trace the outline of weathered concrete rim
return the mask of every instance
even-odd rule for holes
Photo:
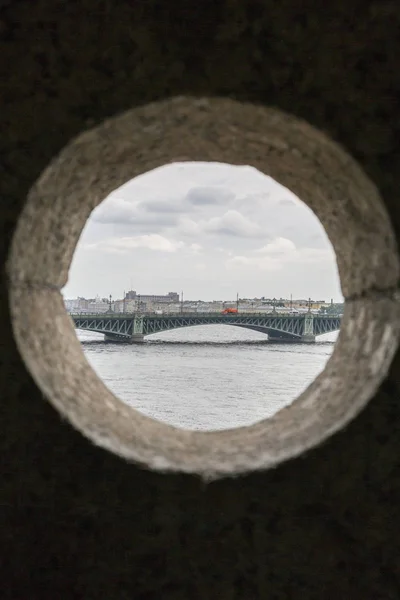
[[[108,121],[73,140],[47,168],[32,189],[15,233],[8,264],[12,318],[17,345],[34,379],[49,401],[80,431],[94,443],[123,457],[155,469],[196,473],[204,477],[218,477],[272,467],[317,445],[349,422],[371,398],[385,375],[398,345],[399,335],[399,302],[395,292],[399,279],[399,255],[390,222],[376,189],[353,160],[328,138],[305,123],[278,111],[222,99],[175,98],[136,109]],[[344,295],[348,300],[341,332],[334,352],[324,371],[294,403],[273,417],[250,426],[221,432],[197,432],[180,430],[145,417],[116,398],[97,377],[85,359],[58,290],[65,284],[74,249],[89,214],[110,192],[135,176],[163,164],[179,160],[205,160],[252,165],[275,178],[304,200],[320,218],[336,250]],[[48,304],[46,315],[41,310],[44,298]]]

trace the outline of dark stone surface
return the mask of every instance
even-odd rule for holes
[[[97,598],[179,599],[320,598],[396,600],[400,597],[400,545],[398,531],[400,498],[399,449],[400,354],[395,358],[390,375],[366,410],[349,427],[320,448],[271,472],[205,485],[193,477],[153,474],[130,465],[91,445],[67,425],[43,399],[23,365],[14,344],[9,321],[5,279],[1,281],[0,382],[3,472],[1,497],[2,597],[12,599]],[[1,251],[3,260],[28,189],[44,167],[72,136],[106,117],[139,104],[178,93],[224,95],[274,105],[303,118],[330,134],[355,156],[380,188],[399,238],[400,136],[399,96],[400,9],[391,2],[349,0],[326,4],[312,0],[302,5],[294,0],[272,1],[143,2],[84,0],[79,2],[17,0],[0,6],[0,85],[2,134],[0,138],[1,200]]]

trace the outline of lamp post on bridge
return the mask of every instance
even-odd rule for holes
[[[109,312],[112,312],[112,296],[110,293],[109,300]]]

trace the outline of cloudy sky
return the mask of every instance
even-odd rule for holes
[[[92,214],[83,232],[74,256],[68,283],[63,291],[66,298],[104,296],[122,299],[124,290],[133,289],[142,294],[163,294],[171,291],[184,292],[185,299],[235,299],[237,291],[241,297],[302,297],[338,301],[342,299],[334,252],[322,226],[313,213],[288,190],[252,167],[199,162],[195,163],[177,163],[159,168],[134,179],[112,193]]]

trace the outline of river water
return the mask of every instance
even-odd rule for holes
[[[77,332],[87,359],[100,377],[114,394],[146,415],[179,427],[201,430],[215,430],[248,425],[272,415],[281,408],[289,404],[299,395],[324,367],[332,352],[338,333],[319,337],[317,344],[271,344],[266,341],[266,335],[257,332],[221,325],[207,325],[161,333],[147,337],[144,344],[135,345],[105,344],[101,335],[82,331]]]

